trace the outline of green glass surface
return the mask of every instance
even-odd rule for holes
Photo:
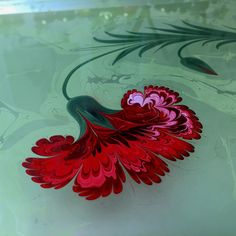
[[[92,96],[100,103],[111,109],[120,109],[120,100],[126,91],[134,88],[143,90],[144,85],[163,85],[179,92],[183,99],[183,103],[195,111],[204,126],[201,140],[191,142],[195,147],[195,152],[183,161],[168,162],[171,170],[163,179],[161,184],[149,186],[136,184],[129,177],[122,193],[93,201],[87,201],[71,191],[71,183],[59,190],[41,188],[30,180],[21,164],[26,157],[34,157],[31,148],[38,139],[55,135],[71,135],[78,138],[80,130],[77,123],[66,110],[66,100],[62,94],[61,88],[66,75],[78,64],[108,50],[105,45],[94,41],[93,37],[108,38],[103,31],[124,34],[128,31],[147,32],[147,27],[167,27],[165,23],[183,26],[182,20],[197,25],[218,29],[230,30],[224,26],[236,28],[236,4],[234,0],[223,1],[219,0],[200,1],[156,1],[145,4],[117,4],[118,1],[101,1],[101,6],[81,9],[39,12],[20,14],[8,14],[0,16],[0,236],[116,236],[120,235],[133,236],[236,236],[236,66],[236,43],[228,44],[217,50],[214,41],[204,46],[199,43],[194,44],[184,50],[183,54],[187,57],[195,57],[207,63],[217,72],[218,76],[205,74],[184,66],[180,63],[177,53],[180,44],[173,44],[158,51],[152,50],[148,51],[140,58],[136,51],[112,65],[116,55],[109,55],[85,65],[73,75],[68,85],[68,91],[71,96],[87,95]]]

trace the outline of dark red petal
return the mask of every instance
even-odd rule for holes
[[[65,159],[70,153],[73,148],[73,137],[67,136],[68,137],[58,136],[52,136],[49,140],[45,139],[41,139],[37,142],[35,147],[36,153],[41,153],[42,155],[49,154],[47,155],[54,154],[54,157],[42,158],[26,158],[25,162],[22,163],[22,167],[26,168],[26,173],[32,177],[32,181],[40,184],[44,188],[53,188],[57,189],[62,187],[66,185],[75,175],[77,171],[80,166],[80,162],[76,161],[65,161]],[[57,147],[57,151],[52,152],[51,149]],[[67,142],[67,149],[62,148]]]
[[[183,129],[179,129],[178,131],[178,126],[175,133],[174,134],[185,139],[200,139],[201,135],[200,134],[202,131],[202,124],[200,123],[198,118],[194,112],[186,106],[182,105],[175,106],[175,108],[179,110],[182,117],[183,115],[186,119],[186,120],[185,124],[182,124],[186,127]],[[171,133],[171,128],[170,131]]]
[[[55,135],[57,136],[53,136],[48,140],[44,138],[39,140],[36,142],[36,146],[32,147],[32,151],[36,154],[43,156],[52,156],[67,150],[70,149],[71,145],[74,141],[74,138],[71,136],[66,136],[66,137],[59,135]]]

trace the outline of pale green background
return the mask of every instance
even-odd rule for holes
[[[91,37],[96,36],[104,37],[104,31],[123,33],[127,30],[144,31],[145,27],[154,25],[165,27],[165,22],[181,25],[181,19],[195,24],[221,28],[225,26],[236,27],[236,1],[211,1],[150,1],[147,7],[142,6],[146,1],[131,1],[128,7],[120,1],[96,1],[85,9],[55,12],[55,11],[27,14],[8,15],[0,16],[0,236],[7,236],[183,236],[236,236],[236,230],[236,99],[236,44],[230,44],[217,51],[213,44],[203,47],[195,44],[183,52],[188,56],[195,56],[207,62],[218,72],[219,76],[209,76],[189,70],[180,65],[176,53],[177,45],[166,48],[155,54],[148,52],[140,60],[135,53],[125,58],[114,66],[110,66],[114,55],[94,62],[83,68],[74,75],[69,85],[69,94],[76,96],[85,94],[94,96],[98,101],[108,107],[119,108],[121,99],[126,90],[133,88],[142,89],[144,85],[164,85],[179,92],[184,99],[183,104],[187,105],[196,112],[204,126],[204,131],[201,140],[192,142],[197,150],[187,160],[169,164],[172,171],[163,180],[162,184],[150,186],[138,185],[129,179],[125,185],[122,194],[91,202],[77,196],[71,189],[71,184],[60,190],[45,190],[29,180],[20,164],[26,157],[34,156],[30,149],[39,138],[58,134],[79,136],[79,127],[66,110],[66,101],[61,94],[61,87],[66,74],[76,65],[106,49],[80,50],[83,48],[98,45]],[[33,4],[32,11],[40,10]]]

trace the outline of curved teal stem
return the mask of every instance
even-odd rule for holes
[[[87,60],[73,68],[66,77],[63,84],[62,88],[62,92],[64,96],[68,101],[69,99],[70,101],[71,97],[70,98],[67,92],[67,89],[68,83],[71,77],[78,69],[87,64],[90,62],[91,62],[102,57],[113,53],[127,48],[130,46],[126,46],[126,47],[119,48],[99,55],[88,60]]]

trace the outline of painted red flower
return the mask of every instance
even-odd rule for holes
[[[119,194],[122,190],[122,186],[126,179],[126,172],[138,183],[144,183],[148,185],[161,182],[161,176],[165,176],[165,172],[169,172],[168,166],[164,159],[174,161],[181,160],[188,156],[190,152],[194,152],[194,147],[183,139],[199,139],[202,127],[194,112],[186,106],[177,104],[182,100],[178,93],[171,90],[165,87],[149,86],[144,88],[144,92],[133,90],[126,93],[121,101],[122,111],[105,112],[112,110],[107,110],[90,97],[78,97],[68,105],[68,109],[71,113],[79,122],[82,128],[82,135],[76,142],[72,136],[53,136],[48,139],[39,139],[31,150],[36,154],[47,158],[27,158],[22,165],[27,169],[26,173],[32,176],[33,181],[40,184],[44,188],[53,188],[58,189],[64,187],[75,177],[73,191],[89,200],[107,196],[112,193]]]

